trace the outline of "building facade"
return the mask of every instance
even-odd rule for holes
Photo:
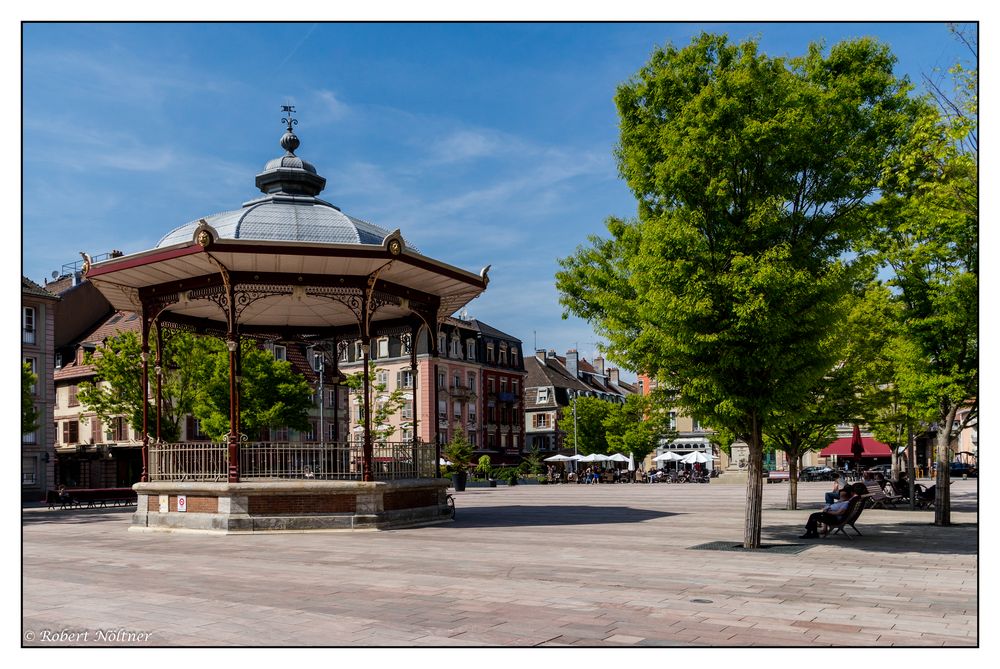
[[[536,350],[535,355],[525,361],[527,375],[525,401],[525,432],[528,449],[536,449],[540,452],[554,452],[564,448],[565,429],[560,425],[564,421],[572,421],[572,414],[565,411],[574,397],[594,397],[607,401],[622,404],[628,394],[637,394],[638,386],[622,381],[618,368],[606,368],[602,358],[595,358],[593,364],[579,357],[578,352],[572,349],[563,356],[558,356],[554,350]]]
[[[96,488],[127,487],[138,481],[141,473],[141,429],[135,429],[124,416],[116,417],[105,424],[78,399],[80,383],[95,381],[94,365],[88,363],[87,356],[97,354],[107,339],[126,332],[138,332],[139,322],[136,314],[127,312],[113,312],[72,341],[59,347],[56,352],[56,367],[53,374],[56,397],[54,412],[54,421],[56,433],[57,473],[58,484],[68,487]]]
[[[448,318],[440,326],[437,344],[437,355],[433,354],[425,330],[417,337],[416,364],[414,369],[409,336],[399,335],[377,338],[370,347],[370,356],[375,365],[374,385],[382,390],[376,394],[375,402],[385,401],[397,389],[401,390],[403,405],[386,420],[387,441],[411,441],[415,435],[422,441],[446,444],[460,431],[472,445],[476,456],[489,455],[494,463],[519,462],[524,449],[524,367],[520,340],[480,321]],[[361,341],[356,341],[340,348],[338,366],[341,374],[358,374],[361,370]],[[349,396],[349,432],[353,440],[361,440],[363,416],[363,396],[356,392]]]
[[[53,380],[55,361],[54,345],[55,337],[55,312],[59,298],[26,277],[22,277],[22,362],[27,364],[37,379],[31,389],[31,396],[37,415],[37,428],[22,435],[21,459],[22,463],[21,497],[25,501],[44,500],[49,490],[55,488],[55,428],[53,420],[55,401],[55,390]]]

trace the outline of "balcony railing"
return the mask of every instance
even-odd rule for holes
[[[317,479],[322,480],[361,480],[363,476],[362,444],[341,442],[242,442],[240,446],[240,481]],[[226,481],[228,477],[228,443],[195,443],[149,444],[149,480],[154,481]],[[436,448],[433,444],[414,444],[410,442],[374,443],[372,469],[375,480],[386,480],[437,477]]]

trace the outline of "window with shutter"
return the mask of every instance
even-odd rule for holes
[[[35,331],[35,309],[32,307],[23,307],[22,314],[23,335],[22,342],[28,344],[36,344]]]

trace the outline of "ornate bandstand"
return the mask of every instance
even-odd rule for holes
[[[281,142],[285,154],[269,162],[255,180],[263,195],[238,209],[208,216],[171,230],[153,249],[93,264],[85,257],[85,275],[117,309],[135,311],[142,316],[143,468],[131,530],[242,532],[393,528],[448,520],[447,483],[438,473],[439,445],[420,442],[416,428],[411,442],[373,441],[369,392],[364,392],[363,442],[274,443],[249,441],[240,431],[241,341],[300,341],[328,354],[334,383],[341,349],[360,340],[365,388],[370,387],[369,362],[372,341],[379,336],[399,335],[407,342],[416,386],[434,381],[416,379],[418,338],[425,337],[430,351],[436,353],[438,323],[486,290],[488,267],[477,275],[420,254],[397,230],[392,232],[350,216],[318,197],[327,183],[311,164],[294,155],[299,145],[290,108]],[[229,350],[230,429],[223,442],[166,443],[160,439],[161,359],[164,338],[178,329],[221,338]]]

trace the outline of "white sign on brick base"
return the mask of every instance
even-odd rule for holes
[[[186,512],[187,508],[186,501],[186,495],[177,495],[177,512]]]

